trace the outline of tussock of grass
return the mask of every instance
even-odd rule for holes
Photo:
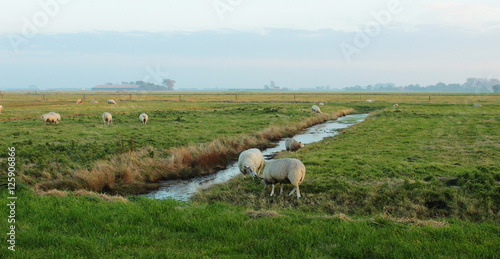
[[[285,216],[275,211],[259,211],[249,210],[251,211],[246,211],[245,214],[253,218],[263,218],[276,217],[280,217]]]
[[[79,197],[77,196],[82,196],[96,198],[100,200],[112,202],[119,202],[126,203],[129,201],[125,198],[117,195],[113,196],[105,194],[92,192],[85,190],[79,190],[71,192],[71,193],[67,191],[62,191],[54,189],[52,190],[45,191],[39,190],[35,191],[35,194],[42,196],[66,197],[72,195]]]
[[[273,126],[262,130],[251,136],[222,137],[206,143],[181,147],[177,147],[164,151],[156,149],[150,147],[114,156],[107,161],[97,161],[91,169],[78,169],[70,176],[55,180],[47,179],[36,186],[41,189],[46,190],[55,188],[73,190],[84,189],[96,192],[104,192],[114,194],[137,194],[146,192],[158,186],[156,182],[163,180],[186,178],[213,173],[224,168],[232,161],[236,160],[239,153],[250,148],[264,148],[272,146],[274,142],[282,138],[291,136],[313,125],[337,118],[349,114],[354,109],[346,109],[332,113],[325,113],[311,117],[301,122],[284,127]],[[155,153],[155,157],[151,157],[151,153]]]

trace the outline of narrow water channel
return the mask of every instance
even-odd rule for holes
[[[193,178],[185,180],[173,180],[161,182],[162,187],[144,196],[156,199],[173,199],[183,201],[188,201],[199,189],[206,188],[214,184],[222,183],[227,181],[234,177],[241,175],[236,161],[225,169],[213,174]],[[347,128],[360,122],[364,121],[368,114],[357,114],[344,116],[333,121],[330,121],[310,127],[304,132],[292,137],[306,145],[320,141],[327,137],[332,137],[339,134],[339,130]],[[264,157],[266,162],[272,159],[276,153],[286,150],[285,145],[286,138],[278,142],[276,146],[262,151]]]

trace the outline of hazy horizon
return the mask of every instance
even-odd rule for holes
[[[335,3],[325,0],[304,2],[279,0],[268,2],[262,0],[246,1],[214,0],[158,1],[110,0],[103,3],[61,0],[23,1],[3,1],[0,17],[0,90],[11,88],[26,89],[32,84],[42,89],[65,88],[91,88],[96,85],[141,80],[159,84],[164,77],[176,80],[175,89],[240,88],[261,89],[272,80],[279,86],[295,89],[329,85],[333,89],[359,85],[382,83],[431,85],[439,82],[463,84],[468,77],[487,78],[500,78],[500,52],[497,47],[500,40],[500,2],[487,0],[479,1],[370,1],[366,0],[347,3]]]

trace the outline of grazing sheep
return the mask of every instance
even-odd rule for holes
[[[368,103],[375,102],[375,100],[374,100],[367,100],[364,102],[370,102]]]
[[[108,126],[112,123],[112,115],[110,113],[106,112],[104,112],[102,116],[104,123],[105,125],[107,122]]]
[[[482,105],[480,104],[474,104],[473,107],[482,107]]]
[[[251,149],[249,149],[241,153],[238,160],[238,166],[241,172],[244,176],[244,178],[246,178],[246,174],[250,174],[254,179],[261,170],[263,168],[264,160],[263,156],[260,150],[255,148]]]
[[[109,103],[107,104],[112,104],[116,105],[116,103],[113,99],[109,99],[107,102]]]
[[[45,125],[48,121],[48,123],[53,123],[58,124],[56,123],[57,121],[57,117],[52,113],[48,113],[50,114],[43,114],[41,117]]]
[[[285,141],[285,146],[287,151],[296,151],[301,148],[304,147],[304,144],[295,140],[295,139],[290,138]]]
[[[399,106],[398,104],[394,104],[393,107],[395,108]]]
[[[98,103],[98,101],[96,100],[92,101],[90,102],[92,103]]]
[[[148,120],[148,115],[144,113],[140,115],[139,118],[141,123],[146,124]]]
[[[297,200],[301,197],[299,189],[299,184],[301,184],[304,180],[306,169],[302,162],[297,159],[286,158],[284,159],[280,159],[269,161],[264,169],[263,174],[262,181],[267,189],[267,184],[272,184],[272,190],[270,196],[273,196],[274,192],[274,184],[280,183],[281,190],[280,195],[283,191],[283,184],[290,183],[295,187],[292,190],[288,195],[292,195],[297,190]]]
[[[312,111],[320,114],[322,113],[320,109],[317,105],[313,105],[312,107]]]
[[[1,114],[3,110],[3,106],[1,105],[0,105],[0,112]]]
[[[76,104],[80,104],[84,102],[83,101],[82,99],[78,99],[76,103]]]
[[[320,102],[319,105],[324,105],[324,103],[322,102]]]
[[[53,123],[58,124],[60,122],[61,118],[60,114],[53,112],[49,112],[48,114],[53,116],[54,118],[54,119]]]

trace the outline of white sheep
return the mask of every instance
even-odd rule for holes
[[[1,114],[3,110],[3,106],[1,105],[0,105],[0,112]]]
[[[368,103],[375,102],[375,100],[371,99],[369,100],[364,101],[366,102],[370,102]]]
[[[112,122],[112,115],[108,112],[104,112],[102,116],[102,117],[105,125],[107,123],[109,126]]]
[[[285,141],[285,146],[287,151],[296,151],[301,148],[304,147],[304,144],[295,140],[295,139],[290,138]]]
[[[395,108],[399,106],[398,104],[394,104],[393,107]]]
[[[299,189],[299,184],[301,184],[304,180],[306,169],[302,162],[297,159],[286,158],[282,159],[272,160],[267,163],[265,168],[264,168],[262,180],[266,189],[268,184],[272,184],[272,190],[270,196],[273,196],[274,192],[274,184],[280,183],[281,190],[280,195],[283,191],[283,184],[290,183],[295,187],[292,190],[288,195],[292,195],[297,190],[297,200],[301,197]]]
[[[317,105],[313,105],[312,107],[312,111],[320,114],[322,113],[320,109]]]
[[[43,114],[41,117],[45,125],[47,122],[52,123],[56,123],[57,119],[57,118],[54,114],[48,113],[50,114]]]
[[[82,99],[78,99],[76,103],[76,104],[80,104],[84,102],[83,101]]]
[[[113,99],[109,99],[107,102],[109,103],[107,104],[112,104],[116,105],[116,103]]]
[[[93,101],[90,102],[92,103],[98,103],[98,101],[97,100],[93,100]]]
[[[324,102],[319,102],[319,105],[324,105]]]
[[[58,124],[60,122],[61,118],[60,114],[53,112],[49,112],[48,114],[52,116],[53,116],[54,120],[53,123]]]
[[[474,104],[473,107],[482,107],[482,105],[480,104]]]
[[[139,118],[141,123],[146,124],[148,120],[148,115],[144,113],[140,115]]]
[[[249,149],[241,153],[238,160],[238,166],[241,172],[244,176],[244,178],[246,178],[246,174],[249,174],[255,179],[260,172],[263,167],[264,163],[264,159],[262,154],[260,150],[255,148],[251,149]]]

